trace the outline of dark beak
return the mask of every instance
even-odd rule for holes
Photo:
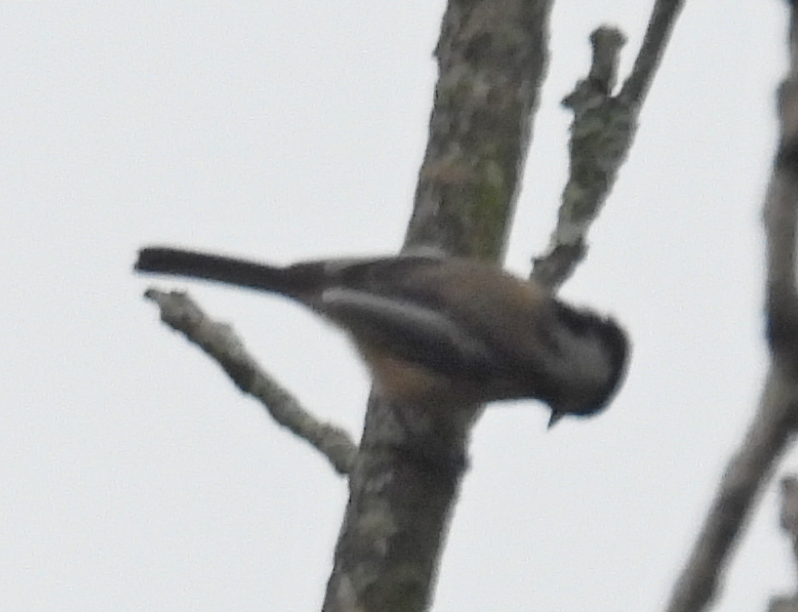
[[[550,418],[548,422],[547,429],[551,429],[564,415],[564,413],[552,410]]]

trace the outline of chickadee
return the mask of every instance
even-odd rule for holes
[[[482,403],[498,400],[533,398],[545,402],[552,410],[549,427],[566,414],[590,417],[604,408],[618,388],[625,371],[629,344],[624,332],[613,319],[566,305],[535,283],[513,277],[498,267],[471,259],[424,254],[364,259],[320,260],[279,267],[215,255],[161,247],[142,248],[134,268],[139,271],[205,279],[275,293],[294,299],[348,332],[371,371],[377,393],[389,401],[443,407],[461,402]]]

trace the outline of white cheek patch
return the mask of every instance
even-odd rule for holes
[[[576,335],[568,333],[556,334],[557,343],[560,349],[558,359],[552,359],[551,368],[554,375],[576,389],[601,389],[606,385],[612,374],[612,365],[603,344],[593,335]]]

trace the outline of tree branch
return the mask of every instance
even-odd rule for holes
[[[590,38],[593,50],[592,64],[588,77],[578,82],[574,90],[563,101],[563,105],[574,112],[569,148],[570,156],[570,176],[564,189],[556,227],[551,237],[547,253],[534,260],[532,278],[554,291],[567,280],[586,253],[586,237],[590,227],[597,217],[613,186],[619,169],[631,148],[644,98],[652,81],[683,3],[679,0],[659,0],[654,6],[645,37],[631,74],[617,96],[613,96],[620,50],[626,40],[618,29],[602,26],[593,32]]]
[[[440,38],[435,50],[439,68],[434,104],[429,123],[429,138],[415,193],[414,208],[405,243],[405,249],[434,244],[448,253],[494,261],[502,258],[519,191],[531,134],[532,117],[539,101],[539,89],[547,61],[547,32],[551,0],[450,0],[442,22]]]
[[[738,451],[730,461],[688,561],[677,582],[667,612],[696,612],[705,608],[715,597],[720,579],[735,544],[752,511],[758,496],[772,475],[775,465],[796,433],[798,421],[798,304],[795,279],[796,222],[798,218],[798,55],[795,50],[798,39],[795,10],[792,6],[790,45],[791,67],[779,93],[781,136],[769,188],[764,205],[764,220],[767,244],[767,264],[766,299],[767,331],[771,360],[758,410]]]
[[[791,542],[794,560],[798,565],[798,477],[794,474],[788,474],[782,478],[780,483],[781,487],[780,527],[785,531]],[[798,596],[793,589],[793,594],[773,597],[769,603],[768,612],[798,612]]]
[[[792,422],[798,396],[794,382],[785,380],[773,367],[766,380],[758,410],[739,449],[730,459],[692,551],[675,585],[667,612],[697,612],[705,609],[716,596],[720,579],[740,534],[750,515],[757,497],[771,476],[776,460],[782,455],[793,432]]]
[[[548,53],[546,46],[551,0],[449,0],[436,49],[439,71],[429,129],[429,139],[416,190],[414,210],[404,247],[439,246],[444,252],[495,261],[503,254],[529,143],[533,110],[536,106]],[[368,407],[360,454],[350,481],[350,497],[335,554],[335,564],[327,589],[323,612],[420,612],[429,608],[436,577],[436,570],[461,480],[471,428],[482,408],[473,405],[429,406],[391,406],[373,397]]]
[[[349,474],[358,451],[357,446],[346,432],[339,428],[318,420],[305,410],[294,397],[273,378],[265,372],[250,354],[229,325],[211,320],[185,292],[165,292],[151,288],[143,294],[159,306],[162,321],[175,330],[184,334],[188,340],[199,346],[223,368],[240,390],[259,400],[275,421],[312,445],[328,459],[336,471],[342,474]]]
[[[677,19],[684,5],[684,0],[657,0],[653,8],[644,39],[630,75],[625,82],[619,95],[622,100],[628,104],[641,106],[649,89],[661,60]]]

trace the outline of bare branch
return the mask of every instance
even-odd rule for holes
[[[502,257],[529,143],[533,111],[536,107],[548,54],[546,48],[551,0],[448,0],[436,53],[439,71],[429,129],[429,139],[416,190],[414,208],[404,248],[413,249],[421,245],[439,246],[444,252],[495,261]],[[431,413],[428,406],[392,406],[374,396],[368,406],[358,463],[350,479],[350,497],[335,554],[334,569],[328,584],[323,612],[420,612],[429,609],[436,577],[436,570],[462,475],[471,425],[480,412],[479,407],[460,404],[436,411],[438,424],[423,423]],[[397,428],[405,439],[396,440]],[[396,428],[397,415],[403,426]]]
[[[553,290],[557,289],[571,274],[586,252],[585,237],[608,195],[632,142],[637,120],[637,109],[625,105],[611,95],[611,89],[615,81],[620,50],[625,40],[622,34],[614,28],[602,27],[592,33],[593,60],[588,78],[578,82],[574,90],[562,102],[574,112],[569,148],[571,169],[569,179],[564,189],[556,227],[551,237],[548,253],[534,261],[532,276],[536,281]]]
[[[645,37],[631,74],[617,96],[613,96],[620,50],[626,39],[616,28],[601,26],[590,35],[593,52],[592,63],[588,77],[578,82],[574,90],[562,102],[574,112],[570,145],[570,177],[564,189],[556,227],[546,254],[535,259],[532,278],[554,291],[568,279],[586,252],[586,237],[590,227],[597,217],[613,186],[619,169],[632,145],[643,100],[650,86],[683,2],[679,0],[659,0],[654,6]]]
[[[532,128],[532,115],[538,104],[541,79],[545,72],[547,33],[541,25],[548,23],[552,0],[450,0],[443,19],[440,37],[435,52],[440,69],[429,127],[429,138],[415,193],[414,208],[405,243],[405,249],[425,245],[438,246],[447,253],[495,261],[502,258],[520,187]]]
[[[684,0],[657,0],[653,8],[645,36],[631,73],[622,87],[619,97],[628,105],[641,106],[652,82],[679,14],[684,4]]]
[[[781,493],[780,526],[789,535],[792,545],[796,563],[798,563],[798,477],[794,474],[789,474],[781,479]]]
[[[779,520],[780,526],[787,534],[791,542],[794,560],[798,565],[798,477],[794,474],[789,474],[781,479],[781,504]],[[798,612],[798,597],[793,590],[793,594],[774,597],[769,602],[769,612]]]
[[[716,595],[720,578],[740,533],[751,514],[758,495],[767,483],[777,462],[794,436],[798,419],[798,304],[795,280],[795,241],[798,216],[798,56],[795,48],[798,32],[793,8],[790,37],[791,49],[791,69],[780,90],[779,105],[781,139],[764,208],[764,216],[767,244],[767,321],[771,363],[758,410],[740,449],[731,459],[687,563],[674,589],[668,612],[692,612],[704,609]]]
[[[794,599],[790,598],[778,597],[780,598],[773,598],[770,602],[768,608],[768,612],[798,612],[798,605]]]
[[[716,595],[721,575],[727,564],[741,529],[745,526],[757,497],[767,482],[773,470],[775,462],[783,453],[792,433],[792,414],[798,397],[794,383],[786,380],[772,369],[765,384],[759,408],[739,449],[732,457],[721,480],[717,492],[689,558],[676,584],[666,612],[697,612],[706,608]]]
[[[165,292],[152,288],[145,291],[145,297],[159,305],[162,321],[200,347],[218,363],[241,390],[259,400],[275,421],[312,445],[328,459],[336,471],[342,474],[350,474],[358,451],[356,445],[345,431],[332,425],[319,421],[303,408],[295,398],[273,378],[265,372],[250,354],[229,325],[211,320],[185,292]]]

